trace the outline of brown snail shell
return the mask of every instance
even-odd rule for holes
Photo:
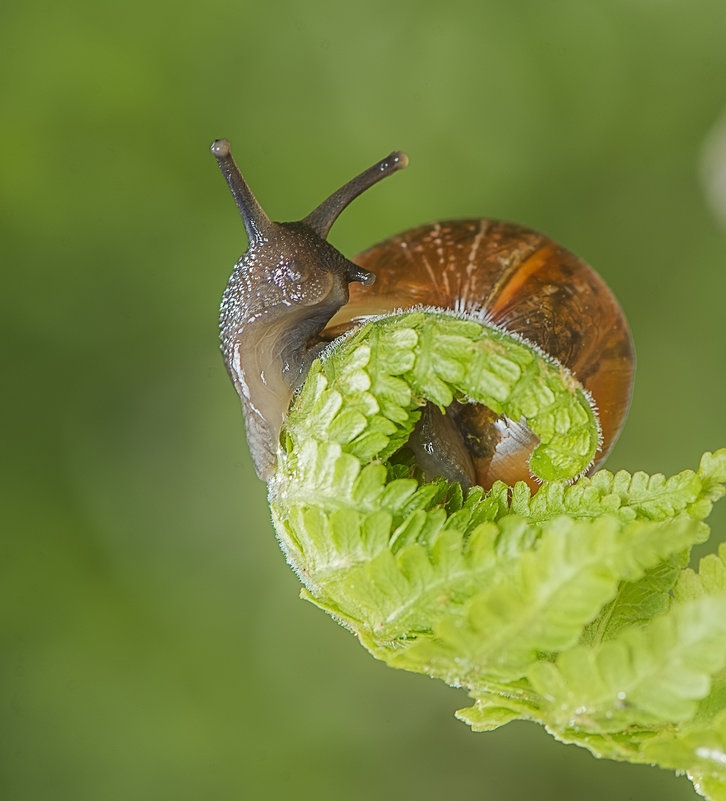
[[[521,225],[486,219],[442,222],[417,227],[370,247],[352,261],[377,275],[373,286],[351,285],[349,301],[335,315],[321,336],[329,340],[369,318],[412,307],[444,307],[520,335],[568,368],[592,396],[600,418],[602,441],[596,464],[600,463],[611,449],[624,422],[630,399],[634,366],[634,350],[628,326],[618,302],[601,277],[582,260],[546,236]],[[537,439],[516,421],[502,421],[482,406],[459,407],[451,410],[473,460],[473,481],[488,488],[498,479],[510,484],[523,479],[535,486],[526,463]]]

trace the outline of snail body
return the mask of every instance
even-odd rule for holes
[[[249,248],[236,264],[223,296],[220,317],[220,330],[223,357],[233,383],[241,399],[251,454],[259,477],[268,481],[274,468],[279,435],[293,392],[304,376],[318,349],[309,344],[348,298],[348,284],[353,281],[371,283],[374,275],[351,262],[324,240],[328,231],[347,203],[378,180],[405,165],[405,157],[396,153],[363,173],[332,195],[304,220],[294,223],[277,223],[270,220],[254,198],[235,163],[227,140],[216,140],[211,147],[239,208],[247,232]]]
[[[242,404],[250,448],[258,475],[268,481],[274,471],[280,434],[292,395],[325,344],[369,319],[412,308],[445,309],[515,334],[570,371],[590,394],[599,412],[602,439],[597,461],[601,461],[613,445],[627,413],[633,374],[633,347],[625,318],[609,288],[587,264],[547,237],[523,226],[490,220],[460,220],[417,227],[371,247],[350,261],[324,240],[336,218],[358,194],[407,164],[406,156],[396,152],[354,178],[299,223],[274,223],[267,218],[236,168],[225,139],[211,146],[242,213],[250,244],[231,275],[223,297],[220,321],[223,357]],[[524,480],[534,486],[528,461],[539,440],[521,420],[512,420],[481,405],[453,402],[443,414],[429,403],[407,447],[426,476],[442,475],[465,485]]]

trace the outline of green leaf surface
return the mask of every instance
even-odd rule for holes
[[[725,490],[726,449],[702,456],[699,468],[672,475],[600,471],[578,479],[592,459],[599,440],[598,422],[585,394],[571,375],[526,343],[485,325],[438,313],[417,312],[378,320],[346,338],[315,365],[293,404],[282,438],[277,471],[269,486],[270,503],[281,547],[305,586],[303,595],[350,628],[374,656],[396,667],[427,674],[468,690],[474,703],[456,714],[477,731],[490,730],[517,718],[538,721],[562,742],[575,743],[602,757],[652,763],[690,774],[697,788],[713,799],[724,798],[726,691],[726,546],[701,560],[698,571],[686,567],[691,548],[709,537],[704,519]],[[454,400],[480,402],[516,421],[522,420],[540,438],[529,465],[545,481],[534,495],[526,483],[465,490],[440,478],[429,482],[397,452],[409,439],[426,401],[445,409]]]

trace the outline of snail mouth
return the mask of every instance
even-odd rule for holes
[[[456,401],[443,412],[429,402],[422,410],[421,416],[408,442],[401,450],[410,454],[427,481],[441,476],[448,481],[459,483],[465,490],[477,484],[488,490],[498,480],[510,485],[530,474],[529,459],[540,440],[523,421],[515,421],[480,404],[467,404]],[[532,477],[527,482],[534,491],[539,487],[538,482]]]

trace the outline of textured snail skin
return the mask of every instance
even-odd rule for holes
[[[369,274],[349,262],[340,253],[303,224],[268,223],[262,242],[253,241],[248,250],[235,266],[223,296],[220,317],[220,331],[223,355],[231,378],[242,402],[249,445],[258,475],[268,481],[276,461],[277,440],[294,390],[305,375],[315,352],[308,347],[308,342],[348,299],[348,282],[352,280],[372,280]]]
[[[624,316],[615,297],[599,275],[582,260],[547,237],[523,226],[492,219],[446,221],[417,227],[371,247],[352,260],[376,274],[376,282],[372,287],[351,286],[350,300],[336,315],[323,333],[324,338],[334,338],[352,325],[394,310],[421,307],[445,308],[517,334],[570,370],[592,396],[600,418],[602,442],[595,465],[601,462],[614,444],[626,416],[632,388],[634,355],[631,336]],[[526,463],[537,440],[518,422],[495,417],[484,408],[470,406],[451,409],[471,453],[477,483],[489,488],[497,479],[509,484],[522,479],[535,486]]]

